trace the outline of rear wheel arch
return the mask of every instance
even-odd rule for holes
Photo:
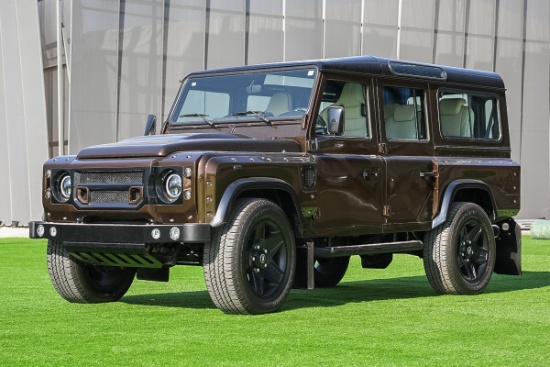
[[[444,223],[449,218],[451,207],[455,202],[468,202],[476,204],[482,208],[487,214],[491,221],[494,222],[497,215],[497,207],[490,187],[484,182],[477,180],[456,180],[448,185],[441,199],[440,210],[432,222],[432,228],[435,228]]]

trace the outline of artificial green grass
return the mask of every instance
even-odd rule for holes
[[[387,270],[361,270],[359,257],[353,257],[348,272],[340,285],[333,289],[294,290],[280,312],[261,316],[245,316],[225,315],[213,306],[206,291],[200,267],[177,267],[172,269],[170,283],[135,281],[126,296],[118,303],[88,305],[68,303],[58,296],[51,284],[46,269],[46,241],[19,239],[0,239],[0,365],[5,366],[364,366],[546,366],[550,349],[550,241],[533,240],[524,236],[523,259],[524,276],[518,277],[494,275],[487,292],[478,296],[437,296],[427,282],[420,258],[398,254]]]

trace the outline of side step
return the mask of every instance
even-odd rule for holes
[[[412,241],[405,241],[382,243],[365,244],[348,246],[327,247],[315,248],[314,253],[315,258],[326,258],[346,256],[357,255],[370,255],[386,253],[405,253],[423,250],[423,242],[419,240],[414,240]]]

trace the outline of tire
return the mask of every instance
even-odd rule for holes
[[[342,280],[348,268],[350,258],[348,255],[343,257],[337,257],[316,259],[314,271],[314,275],[315,287],[334,287]]]
[[[63,298],[70,302],[77,303],[98,303],[118,301],[127,291],[133,282],[136,270],[135,268],[130,268],[99,266],[95,266],[83,263],[71,257],[60,242],[49,240],[47,248],[47,262],[49,275],[55,289]]]
[[[484,210],[476,204],[463,202],[453,204],[448,220],[443,224],[426,235],[423,260],[426,273],[429,282],[435,291],[440,294],[478,294],[483,292],[487,286],[493,273],[496,255],[496,246],[490,221]]]
[[[211,242],[204,247],[203,267],[206,286],[213,302],[222,311],[229,314],[262,314],[276,311],[282,306],[291,289],[295,273],[296,252],[294,234],[290,223],[284,212],[273,202],[262,199],[244,199],[238,203],[228,222],[216,229]]]

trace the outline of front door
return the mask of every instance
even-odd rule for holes
[[[319,117],[315,133],[317,146],[315,154],[318,172],[317,201],[320,210],[320,214],[314,225],[317,232],[329,235],[349,235],[367,233],[379,233],[384,220],[383,209],[385,198],[385,177],[384,162],[381,156],[377,154],[377,125],[372,123],[374,114],[368,102],[372,92],[370,80],[356,81],[332,79],[330,78],[323,83],[323,97],[319,109]],[[329,134],[326,128],[326,109],[330,106],[343,106],[345,119],[343,134],[338,136]]]

